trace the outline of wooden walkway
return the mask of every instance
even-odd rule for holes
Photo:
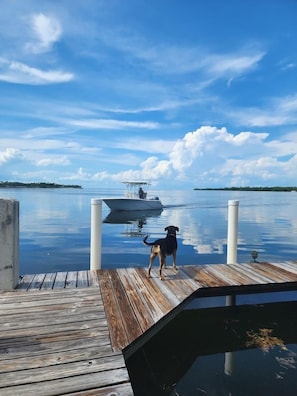
[[[113,351],[110,341],[109,330],[99,288],[96,273],[88,272],[63,273],[29,276],[25,276],[17,291],[7,292],[0,292],[0,395],[10,396],[17,396],[76,395],[84,396],[99,395],[129,396],[133,394],[128,373],[122,353]],[[50,279],[54,287],[53,291],[49,285]],[[89,287],[81,286],[87,282]],[[73,290],[74,285],[78,286]]]
[[[152,272],[152,278],[147,278],[145,268],[118,269],[48,274],[28,275],[23,277],[16,291],[8,292],[0,292],[0,395],[75,395],[86,396],[101,395],[128,396],[133,394],[122,351],[126,357],[140,346],[171,319],[193,299],[198,296],[233,295],[245,293],[297,290],[297,262],[283,262],[279,263],[260,263],[225,265],[182,266],[177,273],[169,268],[165,270],[165,281],[159,281],[156,267]]]

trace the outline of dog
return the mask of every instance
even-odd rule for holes
[[[173,256],[173,269],[178,270],[176,263],[177,243],[176,234],[179,230],[179,228],[175,226],[170,225],[165,228],[165,231],[167,231],[167,235],[165,238],[159,239],[153,242],[147,242],[148,235],[143,240],[144,245],[152,246],[151,251],[149,265],[147,274],[149,278],[153,262],[157,255],[159,258],[159,276],[161,280],[164,280],[162,273],[163,268],[166,267],[166,256]]]

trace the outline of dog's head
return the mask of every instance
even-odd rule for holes
[[[180,229],[176,226],[170,225],[171,226],[167,226],[165,229],[166,232],[167,230],[167,235],[174,236],[176,236],[176,234],[179,230]]]

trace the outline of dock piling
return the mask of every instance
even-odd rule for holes
[[[228,231],[227,254],[227,264],[233,264],[237,263],[237,243],[238,235],[237,237],[238,229],[238,213],[239,201],[235,200],[229,200],[228,203]]]
[[[90,245],[91,243],[90,250],[90,270],[96,270],[101,268],[101,251],[102,229],[102,200],[95,198],[91,200],[91,240]]]
[[[0,199],[0,290],[11,290],[15,288],[19,280],[19,202],[13,199]]]
[[[238,232],[238,213],[239,201],[235,200],[228,200],[228,223],[227,246],[227,264],[237,264],[237,254]],[[236,296],[226,296],[226,305],[229,306],[235,305],[236,301]]]

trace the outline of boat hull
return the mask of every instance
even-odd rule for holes
[[[103,200],[108,207],[113,211],[133,211],[154,210],[158,210],[163,209],[163,207],[161,201],[157,199],[147,199],[127,198],[104,198]]]

